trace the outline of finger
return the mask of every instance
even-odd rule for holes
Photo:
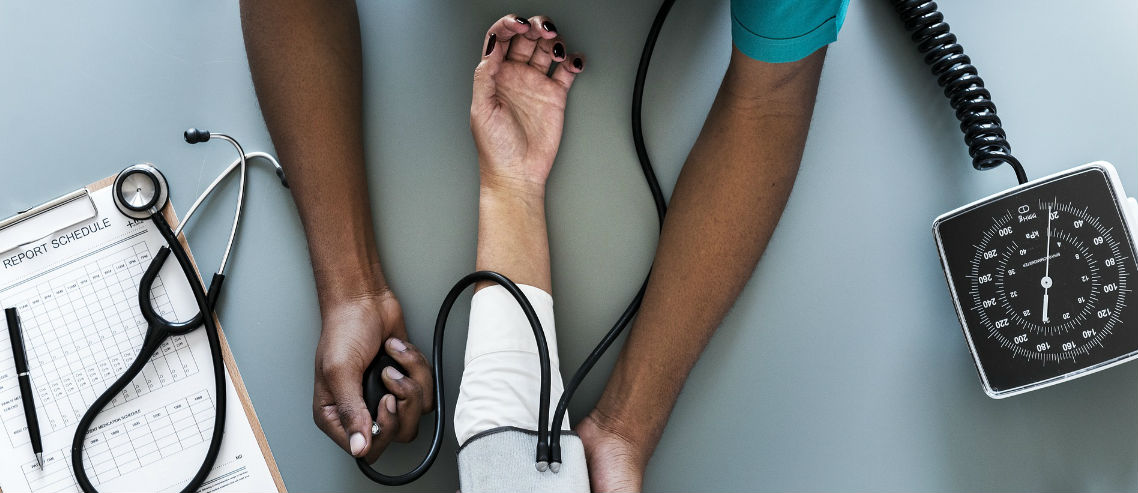
[[[363,369],[360,365],[349,362],[342,362],[323,366],[322,370],[334,403],[336,415],[340,426],[347,438],[346,443],[346,448],[353,456],[362,457],[370,444],[371,427],[372,421],[362,395],[362,385]]]
[[[366,459],[369,463],[374,463],[388,446],[394,441],[399,431],[400,427],[396,414],[391,410],[396,409],[396,400],[393,395],[389,394],[381,398],[378,407],[376,425],[373,429],[377,433],[372,436],[372,445],[368,452]]]
[[[551,78],[562,84],[566,89],[570,88],[577,74],[583,71],[585,60],[584,54],[575,53],[568,56],[564,62],[560,63],[554,70]]]
[[[518,22],[516,15],[511,14],[501,18],[492,25],[485,35],[482,51],[482,58],[475,70],[472,107],[477,107],[483,104],[492,103],[495,92],[493,77],[497,72],[505,58],[510,41],[518,34],[525,32],[530,28],[528,22],[524,24]]]
[[[336,406],[323,404],[332,401],[330,394],[326,394],[318,380],[317,388],[314,393],[313,406],[313,419],[318,428],[323,432],[339,446],[346,451],[350,453],[350,448],[348,435],[340,424],[339,416],[336,411]]]
[[[555,37],[559,34],[555,25],[550,17],[542,16],[534,16],[529,18],[532,27],[539,28],[542,33],[541,37],[544,39],[551,39]]]
[[[500,63],[505,57],[510,43],[516,35],[528,32],[531,27],[528,21],[512,13],[501,18],[492,25],[485,36],[482,54],[484,61]]]
[[[540,27],[540,22],[532,18],[523,18],[519,17],[515,20],[520,24],[524,23],[529,28],[521,36],[517,36],[511,41],[507,56],[510,60],[521,63],[528,63],[533,55],[537,44],[538,40],[542,39],[547,32]]]
[[[420,385],[422,389],[421,413],[425,414],[430,412],[434,409],[433,400],[434,385],[433,372],[430,365],[421,351],[413,345],[398,338],[388,338],[386,352],[401,365],[407,372],[409,377]]]
[[[418,421],[421,415],[422,387],[416,382],[393,367],[387,367],[383,370],[382,377],[385,384],[398,399],[395,413],[399,424],[399,431],[395,434],[395,439],[402,442],[412,441],[416,437],[418,429]]]
[[[536,68],[546,74],[549,74],[549,69],[553,62],[561,62],[565,60],[566,54],[564,43],[560,37],[551,38],[539,40],[537,47],[528,65]]]

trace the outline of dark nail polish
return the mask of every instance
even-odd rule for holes
[[[552,49],[552,53],[555,58],[563,58],[565,55],[565,51],[563,45],[560,43],[556,43]]]
[[[493,32],[489,36],[487,45],[485,51],[484,56],[489,56],[493,52],[496,42],[496,36]]]
[[[557,31],[556,27],[552,22],[548,21],[544,21],[541,26],[547,31],[556,33]]]
[[[581,58],[575,58],[573,61],[573,65],[576,69],[581,70],[583,67],[583,62]]]
[[[519,24],[523,25],[527,25],[529,24],[529,20],[527,18],[521,17],[517,17],[516,20]]]

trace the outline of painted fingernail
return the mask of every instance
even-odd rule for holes
[[[384,370],[390,379],[397,380],[404,378],[404,375],[394,368],[389,366]]]
[[[406,345],[400,340],[396,338],[391,338],[389,343],[392,348],[393,349],[399,352],[403,352],[407,350]]]
[[[521,17],[520,16],[515,19],[519,24],[523,25],[527,25],[529,24],[529,20],[527,18]]]
[[[579,57],[574,59],[572,63],[575,68],[579,70],[583,69],[583,60]]]
[[[350,446],[351,452],[353,456],[359,456],[363,450],[365,445],[366,445],[366,441],[363,434],[357,432],[351,435],[350,440]]]
[[[377,422],[373,422],[371,431],[373,436],[375,436],[379,435],[381,431],[381,427],[379,423]]]
[[[393,414],[396,413],[396,401],[394,397],[389,398],[385,399],[385,405],[388,411]]]
[[[564,58],[565,54],[564,46],[560,43],[556,43],[552,49],[552,53],[555,58]]]
[[[557,29],[555,25],[550,21],[544,21],[543,23],[542,21],[542,26],[546,31],[556,33]]]
[[[487,45],[485,51],[484,56],[489,56],[493,52],[496,42],[496,34],[492,33],[489,36]]]

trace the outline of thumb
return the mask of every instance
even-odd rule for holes
[[[362,371],[353,378],[352,375],[338,375],[334,381],[330,382],[339,420],[348,438],[349,452],[356,457],[363,457],[367,452],[371,443],[372,420],[362,395]]]
[[[519,21],[518,17],[514,15],[506,15],[494,23],[485,35],[482,47],[482,58],[475,71],[472,104],[472,113],[484,111],[493,105],[496,88],[494,78],[506,58],[506,53],[509,47],[511,39],[523,31],[527,31],[530,27],[528,23]]]
[[[471,111],[472,116],[486,112],[494,107],[496,94],[497,90],[494,78],[500,65],[491,59],[484,58],[475,69],[473,83],[473,87]]]

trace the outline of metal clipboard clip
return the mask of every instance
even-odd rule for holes
[[[87,188],[82,188],[30,209],[19,212],[12,216],[0,221],[0,254],[4,253],[43,239],[54,233],[76,224],[97,217],[98,210]]]

